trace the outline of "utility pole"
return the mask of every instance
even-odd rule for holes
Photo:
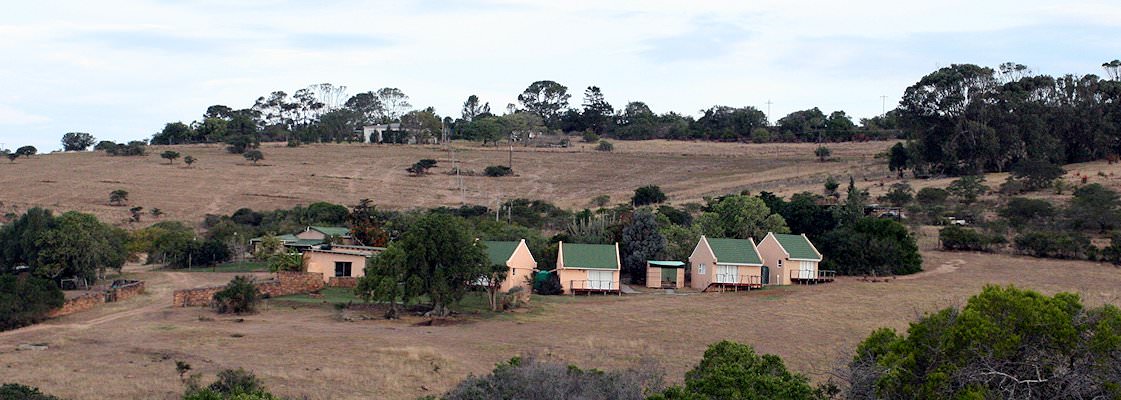
[[[771,106],[773,103],[768,99],[766,103],[767,107],[767,121],[769,126],[771,123]]]
[[[513,134],[512,132],[508,140],[509,144],[509,155],[508,166],[512,171],[512,164],[513,142]]]
[[[881,117],[885,116],[886,114],[886,95],[882,95],[880,96],[882,104],[882,108]]]

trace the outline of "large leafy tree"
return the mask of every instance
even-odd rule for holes
[[[666,247],[666,240],[660,232],[654,214],[648,210],[640,210],[633,215],[630,223],[625,226],[622,231],[623,271],[629,274],[633,283],[644,283],[646,279],[646,261],[661,258]]]
[[[600,88],[596,86],[589,86],[584,92],[582,120],[584,126],[589,129],[598,134],[605,134],[611,127],[612,117],[614,113],[614,109],[606,100]]]
[[[525,109],[541,117],[547,126],[551,126],[556,123],[562,111],[568,107],[568,101],[571,96],[567,92],[567,87],[556,82],[548,80],[544,80],[534,82],[525,89],[522,94],[518,95],[518,100]]]
[[[1101,233],[1118,226],[1121,219],[1121,197],[1118,193],[1099,184],[1094,183],[1080,187],[1076,190],[1067,210],[1067,214],[1075,228],[1084,229],[1096,229]]]
[[[405,267],[407,271],[406,281],[420,282],[421,294],[427,295],[433,306],[432,314],[438,316],[446,316],[450,311],[449,306],[462,298],[470,285],[489,271],[489,260],[481,247],[475,245],[475,238],[466,222],[463,218],[442,213],[430,213],[415,220],[402,236],[399,242],[401,250],[406,254]]]
[[[385,113],[384,106],[375,92],[363,92],[353,96],[345,102],[344,107],[349,110],[358,114],[363,124],[370,124],[380,122]]]
[[[481,116],[491,114],[489,103],[480,104],[481,102],[477,95],[470,95],[464,103],[461,112],[461,116],[462,120],[469,123]]]
[[[764,237],[768,232],[783,233],[790,233],[785,220],[781,215],[774,213],[760,198],[746,195],[733,195],[722,198],[710,206],[710,210],[703,213],[698,217],[695,223],[699,226],[702,233],[711,237],[717,237],[746,239],[753,238],[758,240]]]
[[[765,128],[767,124],[766,113],[752,107],[735,108],[727,106],[715,106],[703,111],[703,115],[694,123],[694,129],[701,132],[710,139],[719,140],[730,140],[749,139],[757,128]]]
[[[93,145],[96,141],[93,135],[83,132],[69,132],[64,134],[61,140],[64,151],[83,151]]]
[[[402,303],[407,303],[420,295],[423,291],[423,283],[418,276],[410,274],[408,258],[399,244],[393,243],[386,250],[368,261],[363,276],[358,281],[355,292],[366,301],[378,301],[386,303],[387,307],[384,318],[391,319],[399,319]]]
[[[975,398],[1060,399],[1121,398],[1121,371],[1116,360],[1121,353],[1121,311],[1111,304],[1095,308],[1085,308],[1076,294],[1060,293],[1050,297],[1036,292],[1009,287],[987,286],[961,309],[949,308],[925,316],[912,324],[904,335],[886,328],[875,331],[859,347],[848,367],[850,387],[847,394],[849,398],[902,398],[955,399]]]
[[[920,272],[922,260],[914,238],[905,226],[893,220],[865,217],[821,235],[817,240],[816,244],[821,253],[827,255],[822,262],[822,269],[833,270],[846,275],[902,275]]]
[[[53,279],[74,276],[94,280],[108,269],[120,269],[124,264],[127,253],[126,249],[127,233],[120,229],[101,223],[92,215],[69,211],[55,218],[50,211],[36,208],[30,210],[14,223],[4,228],[0,233],[4,259],[10,265],[26,264],[34,268],[36,274]]]

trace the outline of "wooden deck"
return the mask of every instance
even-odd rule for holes
[[[704,292],[720,292],[759,289],[763,287],[762,278],[756,275],[748,275],[726,276],[717,274],[717,282],[710,283],[704,290]]]
[[[794,270],[796,271],[791,271],[790,279],[792,284],[809,285],[819,284],[833,282],[836,275],[835,271],[823,270],[816,271],[816,273],[812,273],[808,277],[805,272]]]
[[[568,287],[572,295],[582,294],[586,295],[599,294],[608,295],[610,294],[621,295],[622,291],[618,283],[613,281],[589,280],[571,280]]]
[[[576,295],[580,294],[587,295],[597,294],[608,295],[614,294],[615,295],[621,295],[621,291],[618,289],[592,289],[572,288],[572,295]]]

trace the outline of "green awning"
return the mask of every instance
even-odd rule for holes
[[[665,268],[684,268],[686,263],[678,261],[664,261],[648,260],[648,265]]]

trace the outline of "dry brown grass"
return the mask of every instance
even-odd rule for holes
[[[616,143],[615,153],[599,153],[586,143],[567,149],[542,149],[515,147],[513,160],[516,177],[464,176],[465,194],[461,197],[455,177],[446,174],[451,168],[451,154],[438,146],[321,144],[291,148],[269,143],[262,148],[266,158],[256,167],[240,156],[226,153],[221,145],[176,146],[171,148],[200,160],[190,169],[180,161],[171,166],[157,155],[167,147],[153,146],[146,157],[111,157],[99,152],[52,154],[0,163],[0,186],[8,188],[0,199],[3,211],[18,212],[34,205],[93,213],[105,220],[125,225],[129,207],[108,206],[108,193],[121,188],[129,192],[129,206],[161,209],[167,214],[162,218],[195,222],[207,214],[228,214],[242,207],[267,210],[324,201],[350,205],[369,197],[379,206],[398,209],[467,203],[493,206],[495,199],[520,197],[548,200],[565,207],[586,207],[592,198],[607,193],[616,202],[626,202],[637,187],[649,184],[661,185],[673,202],[699,201],[705,195],[718,195],[745,190],[768,190],[784,193],[806,190],[819,191],[826,175],[853,176],[862,181],[888,173],[882,162],[872,157],[892,144],[885,142],[831,144],[837,161],[821,163],[813,158],[814,144],[728,144],[701,142],[641,141]],[[464,169],[481,173],[486,166],[507,163],[508,148],[481,147],[473,142],[453,145]],[[404,170],[420,158],[437,158],[441,164],[427,177],[410,177]],[[142,224],[152,223],[153,218],[145,214]]]
[[[408,398],[445,391],[468,374],[487,372],[495,363],[529,351],[587,367],[618,368],[632,366],[645,355],[661,361],[670,379],[679,381],[685,371],[698,361],[708,343],[728,339],[752,344],[760,351],[782,355],[793,368],[823,381],[826,372],[874,328],[885,326],[903,330],[914,317],[948,306],[959,306],[986,284],[1013,284],[1050,294],[1060,291],[1078,291],[1089,305],[1121,303],[1121,287],[1116,286],[1117,267],[1087,262],[1042,260],[993,254],[925,252],[926,273],[876,284],[849,278],[816,287],[785,287],[745,293],[537,298],[534,313],[438,327],[415,326],[416,316],[399,322],[380,321],[340,322],[329,307],[291,307],[274,304],[241,322],[199,308],[169,309],[171,288],[226,281],[231,274],[146,272],[136,274],[148,280],[153,293],[23,330],[0,334],[0,365],[6,381],[34,384],[53,394],[75,399],[129,398],[173,398],[183,390],[175,374],[174,360],[184,360],[211,379],[219,369],[244,367],[254,370],[276,393],[315,399]],[[14,351],[15,344],[49,342],[48,351]]]

